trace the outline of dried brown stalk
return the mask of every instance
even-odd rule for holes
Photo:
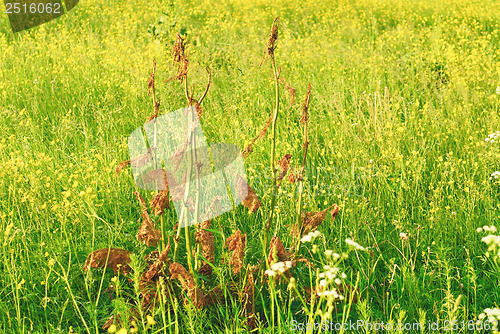
[[[270,246],[269,250],[268,263],[270,266],[274,263],[279,262],[290,261],[292,258],[292,254],[287,252],[286,251],[279,237],[276,236],[271,239]]]
[[[156,246],[159,240],[161,240],[161,231],[155,228],[153,221],[151,219],[147,210],[146,203],[144,199],[139,192],[134,192],[137,199],[140,203],[142,208],[142,219],[143,221],[138,233],[137,238],[148,246]]]
[[[158,215],[162,215],[163,214],[165,209],[169,209],[170,208],[170,204],[169,191],[167,190],[161,190],[160,192],[153,197],[151,201],[151,205],[153,209],[154,214]]]
[[[173,64],[177,63],[178,67],[176,76],[170,78],[168,81],[175,80],[183,80],[186,76],[188,72],[189,63],[185,55],[185,49],[184,40],[179,32],[177,34],[176,41],[175,41],[172,53],[173,57]]]

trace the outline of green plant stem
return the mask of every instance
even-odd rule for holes
[[[279,109],[279,76],[274,58],[274,56],[271,56],[273,72],[275,80],[275,106],[272,123],[272,134],[271,157],[271,169],[273,177],[273,184],[271,200],[271,210],[265,226],[264,233],[264,246],[267,247],[268,240],[269,236],[269,232],[274,213],[276,203],[277,187],[277,181],[275,164],[276,132],[276,126]]]
[[[302,223],[302,210],[303,188],[303,177],[305,168],[308,146],[308,128],[307,123],[308,125],[307,119],[304,124],[304,151],[302,163],[299,176],[298,202],[297,211],[297,221],[296,226],[297,228],[298,238],[294,252],[295,258],[299,250],[301,241],[300,242],[301,237]],[[306,103],[309,104],[309,101]]]

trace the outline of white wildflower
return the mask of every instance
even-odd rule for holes
[[[489,178],[489,180],[495,179],[499,179],[498,178],[500,175],[500,171],[496,171],[494,172],[493,172]]]
[[[348,238],[345,241],[348,245],[353,247],[359,250],[366,250],[365,248],[354,241],[352,239]]]
[[[482,229],[487,232],[489,232],[493,233],[497,232],[497,228],[493,225],[489,226],[484,225]]]
[[[265,271],[265,275],[272,277],[276,276],[276,272],[272,270],[269,269]]]
[[[320,236],[321,236],[321,231],[320,233],[317,229],[316,231],[310,232],[306,235],[301,238],[301,243],[311,242],[316,238]]]

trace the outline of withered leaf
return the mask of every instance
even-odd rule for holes
[[[307,91],[303,105],[303,112],[302,116],[300,120],[300,124],[303,125],[307,123],[309,118],[308,113],[310,99],[311,91],[311,84],[309,84],[308,87],[308,91]]]
[[[301,181],[302,181],[303,178],[302,177],[300,171],[296,171],[292,169],[288,176],[288,181],[291,183],[295,183]]]
[[[88,271],[88,268],[111,268],[116,276],[120,271],[126,275],[132,270],[129,265],[130,261],[130,256],[131,252],[127,250],[115,248],[104,248],[95,251],[89,254],[84,264],[83,269]]]
[[[251,143],[247,145],[242,153],[242,157],[246,159],[253,151],[253,147],[256,141],[263,138],[265,135],[272,121],[273,117],[273,115],[271,115],[263,128],[257,137],[254,138]]]
[[[154,262],[150,265],[148,269],[143,275],[143,280],[147,281],[151,281],[155,280],[158,276],[160,272],[163,268],[165,264],[169,264],[171,261],[168,255],[170,248],[171,248],[170,243],[168,243],[164,250]]]

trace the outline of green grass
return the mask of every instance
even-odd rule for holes
[[[332,321],[364,319],[373,322],[433,322],[457,319],[460,326],[500,303],[500,273],[493,260],[484,258],[487,248],[475,228],[485,225],[499,225],[499,183],[487,178],[500,168],[499,144],[484,142],[486,137],[500,128],[496,87],[500,85],[499,20],[500,6],[494,1],[386,1],[284,2],[246,4],[242,1],[212,2],[84,0],[68,14],[45,25],[12,35],[5,13],[0,16],[0,232],[0,255],[0,333],[81,333],[96,332],[128,294],[134,294],[133,285],[122,279],[123,293],[116,303],[101,291],[109,286],[112,272],[82,271],[88,253],[107,246],[127,249],[143,255],[150,251],[136,239],[140,209],[132,193],[136,190],[130,170],[114,176],[116,163],[128,159],[127,138],[153,112],[146,83],[154,57],[158,64],[156,85],[162,114],[185,106],[184,90],[177,81],[165,81],[176,73],[170,52],[177,30],[188,36],[189,82],[200,96],[208,79],[204,66],[212,68],[212,82],[201,120],[207,141],[233,143],[243,149],[261,130],[275,107],[273,76],[269,59],[261,66],[271,23],[279,15],[281,23],[276,55],[281,77],[297,91],[295,104],[282,85],[276,139],[277,157],[292,153],[292,167],[301,164],[303,136],[299,121],[308,82],[312,84],[304,211],[318,211],[337,202],[341,210],[334,222],[328,216],[321,225],[320,253],[311,254],[311,244],[303,244],[299,253],[319,265],[324,248],[347,253],[346,237],[370,249],[366,252],[352,252],[339,266],[347,275],[346,281],[359,287],[361,300],[347,312],[347,303],[339,303]],[[209,288],[219,283],[228,288],[232,279],[223,242],[237,229],[248,235],[244,263],[254,265],[264,258],[261,239],[270,208],[272,183],[270,170],[271,138],[269,134],[257,143],[246,163],[249,182],[265,205],[252,215],[243,207],[214,219],[217,269]],[[232,300],[197,311],[186,309],[180,297],[177,312],[156,313],[153,333],[246,332],[240,301]],[[307,321],[297,296],[288,292],[284,283],[271,294],[268,284],[257,284],[255,298],[263,333],[287,333],[292,320]],[[296,221],[296,186],[285,182],[281,188],[270,234],[279,236],[287,248],[293,246],[289,225]],[[316,277],[303,265],[293,271],[302,284]],[[169,231],[175,224],[172,211],[165,217]],[[408,233],[409,239],[403,243],[399,233]],[[186,252],[181,238],[181,255]]]

